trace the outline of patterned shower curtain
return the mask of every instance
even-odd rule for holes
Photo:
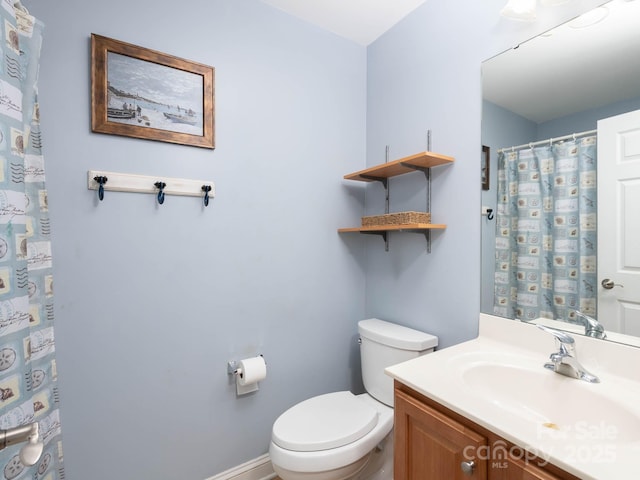
[[[574,311],[579,310],[586,314],[595,315],[597,298],[596,277],[596,214],[597,210],[596,177],[597,136],[589,136],[579,139],[500,153],[498,159],[498,200],[496,218],[496,255],[494,313],[501,316],[529,321],[541,317],[577,323]]]
[[[37,82],[42,28],[42,24],[27,13],[19,3],[14,7],[13,0],[0,0],[1,35],[0,86],[0,429],[6,429],[37,421],[41,438],[44,442],[44,451],[39,461],[32,467],[23,466],[18,457],[21,445],[11,446],[0,452],[0,468],[6,480],[22,478],[54,480],[63,478],[61,434],[58,402],[53,323],[53,290],[50,230],[41,141],[37,95]]]

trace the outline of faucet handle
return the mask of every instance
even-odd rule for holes
[[[549,358],[550,362],[544,364],[544,367],[553,371],[567,376],[584,380],[591,383],[598,383],[599,379],[585,370],[580,364],[577,359],[575,349],[575,341],[573,337],[565,332],[537,324],[538,328],[553,335],[559,345],[559,351],[551,354]]]
[[[562,344],[568,345],[572,345],[576,342],[573,337],[565,332],[552,328],[544,326],[545,325],[536,324],[537,327],[546,332],[551,334]]]
[[[596,338],[606,339],[607,335],[606,334],[603,326],[596,319],[589,316],[583,313],[578,310],[575,310],[575,314],[579,319],[583,320],[585,327],[585,335]]]
[[[578,310],[574,310],[575,315],[579,318],[583,320],[589,325],[594,325],[598,323],[596,319]]]

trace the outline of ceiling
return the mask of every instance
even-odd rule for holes
[[[365,46],[371,43],[397,23],[426,0],[260,0],[265,3],[331,32]]]
[[[600,22],[584,28],[576,28],[571,21],[482,63],[483,97],[490,101],[537,123],[541,123],[575,113],[640,96],[640,1],[613,0],[605,5],[608,15]]]
[[[483,63],[483,97],[488,100],[535,122],[540,123],[581,111],[640,96],[640,45],[640,0],[613,0],[607,4],[608,15],[603,21],[586,28],[571,28],[570,22],[520,45]],[[366,47],[427,0],[261,0],[262,2]]]

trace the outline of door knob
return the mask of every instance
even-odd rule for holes
[[[470,461],[464,462],[465,461],[461,462],[461,468],[465,475],[472,475],[476,466],[476,465],[474,461]]]
[[[623,289],[623,285],[619,284],[615,284],[613,280],[606,278],[602,280],[601,284],[603,288],[608,290],[612,289],[616,286],[622,287]]]

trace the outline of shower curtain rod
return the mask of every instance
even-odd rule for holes
[[[579,137],[592,135],[598,132],[595,130],[583,131],[585,132],[576,133],[555,138],[551,138],[547,140],[538,141],[520,145],[498,149],[498,153],[509,151],[513,151],[521,149],[528,147],[532,147],[549,143],[550,145],[555,142],[571,139],[575,139]]]

